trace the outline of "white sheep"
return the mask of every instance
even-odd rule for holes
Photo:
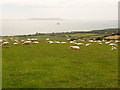
[[[20,44],[16,42],[12,44],[17,45]]]
[[[113,46],[112,46],[111,50],[116,50],[117,48]]]
[[[21,44],[23,45],[31,45],[32,43],[32,41],[25,41],[25,42]]]
[[[105,44],[110,44],[110,42],[105,42]]]
[[[85,45],[82,43],[77,43],[77,45]]]
[[[74,45],[78,45],[78,43],[74,42]]]
[[[47,38],[46,37],[46,41],[49,41],[51,39]]]
[[[66,44],[68,42],[61,42],[61,44]]]
[[[4,47],[9,47],[9,42],[3,42],[2,45]]]
[[[51,41],[48,41],[48,43],[53,44],[55,42]]]
[[[99,40],[96,42],[100,43],[103,42]]]
[[[94,40],[89,40],[89,42],[94,42]]]
[[[56,44],[60,44],[60,42],[59,41],[55,41]]]
[[[38,41],[38,39],[34,38],[30,39],[32,42]]]
[[[90,43],[89,43],[84,46],[90,46],[92,44]]]
[[[74,41],[70,41],[70,44],[74,44],[75,42]]]
[[[80,47],[78,46],[71,46],[68,48],[76,50],[80,50]]]
[[[37,41],[35,41],[31,43],[35,44],[39,44],[39,42]]]
[[[21,40],[21,42],[24,42],[26,40]]]
[[[72,39],[67,39],[67,41],[70,41]]]
[[[116,44],[112,43],[108,44],[111,46],[118,46]]]
[[[97,43],[100,45],[102,45],[102,43]]]
[[[117,40],[114,42],[119,43],[120,43],[120,41]]]

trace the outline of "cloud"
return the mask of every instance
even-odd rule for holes
[[[56,8],[56,6],[60,7],[64,6],[68,6],[73,5],[71,6],[76,5],[82,5],[83,4],[84,6],[84,3],[88,3],[88,4],[93,2],[96,3],[106,3],[104,2],[109,3],[116,2],[117,4],[119,0],[2,0],[0,3],[1,4],[11,4],[21,6],[55,6]]]
[[[38,17],[54,17],[71,18],[89,19],[116,19],[118,14],[117,13],[118,5],[117,7],[118,3],[119,0],[1,0],[0,4],[2,4],[3,8],[3,13],[5,18],[12,18],[10,17],[16,18],[14,17],[19,18]]]

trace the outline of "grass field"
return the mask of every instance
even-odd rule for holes
[[[92,46],[88,47],[83,46],[82,45],[80,50],[73,50],[69,49],[70,44],[60,45],[62,44],[50,44],[45,42],[45,40],[39,40],[40,43],[35,45],[29,46],[21,46],[23,45],[17,46],[11,45],[10,48],[3,48],[2,51],[2,56],[3,68],[2,77],[3,79],[2,84],[3,88],[113,88],[117,87],[118,83],[118,50],[110,51],[111,47],[108,45],[100,45],[93,43]]]

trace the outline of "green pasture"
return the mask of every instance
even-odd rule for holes
[[[91,47],[80,46],[80,50],[72,50],[68,48],[73,44],[66,43],[68,44],[63,45],[59,44],[52,44],[46,43],[46,41],[41,39],[39,44],[35,44],[30,46],[25,45],[27,46],[20,45],[16,46],[12,45],[12,41],[11,44],[9,48],[2,48],[2,87],[5,88],[114,88],[118,87],[118,50],[114,50],[114,51],[110,50],[111,46],[103,44],[104,45],[99,45],[95,43],[92,43]],[[64,39],[60,41],[65,41]]]

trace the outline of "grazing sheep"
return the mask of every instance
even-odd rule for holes
[[[61,42],[61,44],[66,44],[68,42]]]
[[[118,46],[116,44],[112,43],[108,44],[111,46]]]
[[[94,42],[94,40],[89,40],[89,42]]]
[[[32,41],[25,41],[25,42],[21,44],[23,45],[31,45],[32,43]]]
[[[0,44],[2,44],[3,40],[0,40]]]
[[[105,42],[105,44],[110,44],[110,42]]]
[[[20,42],[18,40],[14,40],[14,42]]]
[[[48,41],[48,43],[53,44],[55,42],[51,41]]]
[[[67,39],[67,41],[70,41],[72,39]]]
[[[78,45],[78,43],[74,42],[74,45]]]
[[[93,41],[96,43],[98,41]]]
[[[90,46],[92,44],[90,43],[89,43],[84,46]]]
[[[81,40],[83,42],[86,40]]]
[[[56,44],[60,44],[60,42],[59,41],[55,41]]]
[[[15,42],[16,43],[12,43],[15,45],[19,45],[19,43]]]
[[[78,46],[71,46],[68,48],[76,50],[80,50],[80,47]]]
[[[117,40],[114,42],[119,43],[120,43],[120,41]]]
[[[4,47],[9,47],[9,42],[3,42],[2,45]]]
[[[30,41],[32,39],[28,38],[27,40]]]
[[[74,41],[70,41],[70,44],[74,44],[75,42]]]
[[[47,38],[46,41],[49,41],[51,39]]]
[[[102,43],[97,43],[100,45],[102,45]]]
[[[96,42],[100,43],[103,42],[99,40]]]
[[[21,42],[24,42],[26,40],[21,40]]]
[[[82,43],[77,43],[77,45],[85,45]]]
[[[106,40],[103,39],[102,41],[104,42]]]
[[[34,42],[31,43],[33,44],[39,44],[39,42],[38,41],[34,41]]]
[[[33,38],[29,40],[33,41],[32,42],[38,41],[38,39],[34,38],[36,39]]]
[[[113,46],[112,46],[111,50],[116,50],[117,48]]]

